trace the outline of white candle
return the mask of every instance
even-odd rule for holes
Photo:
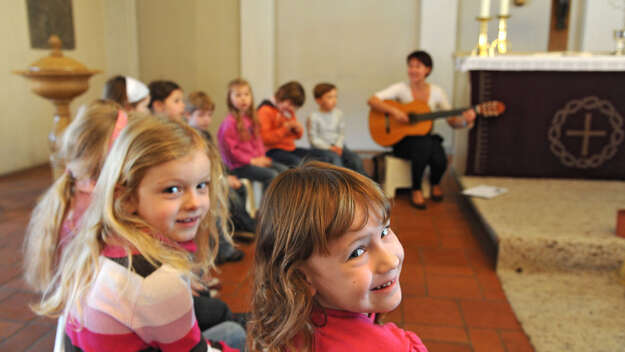
[[[500,15],[509,15],[509,0],[501,0],[500,3]]]
[[[490,0],[481,0],[481,6],[480,17],[484,17],[483,18],[491,16],[490,15]]]

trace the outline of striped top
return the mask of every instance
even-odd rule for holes
[[[181,272],[166,264],[155,267],[139,254],[132,254],[132,272],[127,269],[128,259],[123,249],[119,247],[106,247],[100,258],[100,269],[92,287],[86,295],[81,305],[82,321],[77,321],[77,307],[73,307],[66,324],[65,351],[72,351],[234,351],[224,344],[216,343],[209,344],[203,339],[195,317],[190,283]]]

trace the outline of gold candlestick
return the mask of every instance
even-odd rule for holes
[[[480,25],[479,26],[480,29],[479,32],[477,47],[472,50],[472,55],[485,56],[490,56],[489,50],[490,46],[488,39],[488,23],[491,19],[491,17],[478,17],[476,18]]]
[[[510,18],[510,15],[499,15],[498,34],[497,38],[492,43],[490,47],[492,57],[495,54],[499,54],[503,55],[507,53],[509,46],[509,42],[507,38],[507,19]]]

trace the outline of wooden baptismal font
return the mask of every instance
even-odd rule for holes
[[[49,142],[51,153],[50,159],[55,179],[62,172],[59,168],[56,157],[56,144],[60,136],[70,121],[70,114],[69,105],[74,98],[84,93],[88,88],[88,81],[91,76],[102,71],[88,69],[85,65],[73,59],[64,56],[61,50],[62,43],[58,36],[52,35],[48,42],[53,50],[49,55],[31,64],[26,70],[14,71],[14,73],[26,77],[31,83],[31,88],[34,93],[44,98],[51,100],[56,107],[53,128],[49,135]]]

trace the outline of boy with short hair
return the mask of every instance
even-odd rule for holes
[[[366,175],[361,158],[344,144],[344,131],[345,125],[342,112],[336,108],[337,98],[337,90],[336,86],[330,83],[319,83],[314,87],[313,94],[320,111],[312,112],[307,121],[308,137],[313,149],[325,150],[336,155],[338,161],[338,165],[349,168],[364,175]]]
[[[212,136],[208,130],[211,123],[213,114],[215,109],[215,105],[208,95],[202,91],[196,91],[189,94],[186,103],[185,110],[187,121],[190,125],[199,131],[208,140],[212,142]]]
[[[333,162],[333,157],[329,152],[324,150],[312,150],[295,146],[295,141],[301,138],[303,134],[303,127],[297,120],[295,112],[305,103],[305,91],[299,82],[291,81],[280,86],[274,95],[275,100],[275,104],[268,100],[263,101],[259,106],[257,112],[261,130],[261,136],[267,149],[266,155],[273,160],[291,167],[301,164],[304,159],[312,159],[327,162]]]

